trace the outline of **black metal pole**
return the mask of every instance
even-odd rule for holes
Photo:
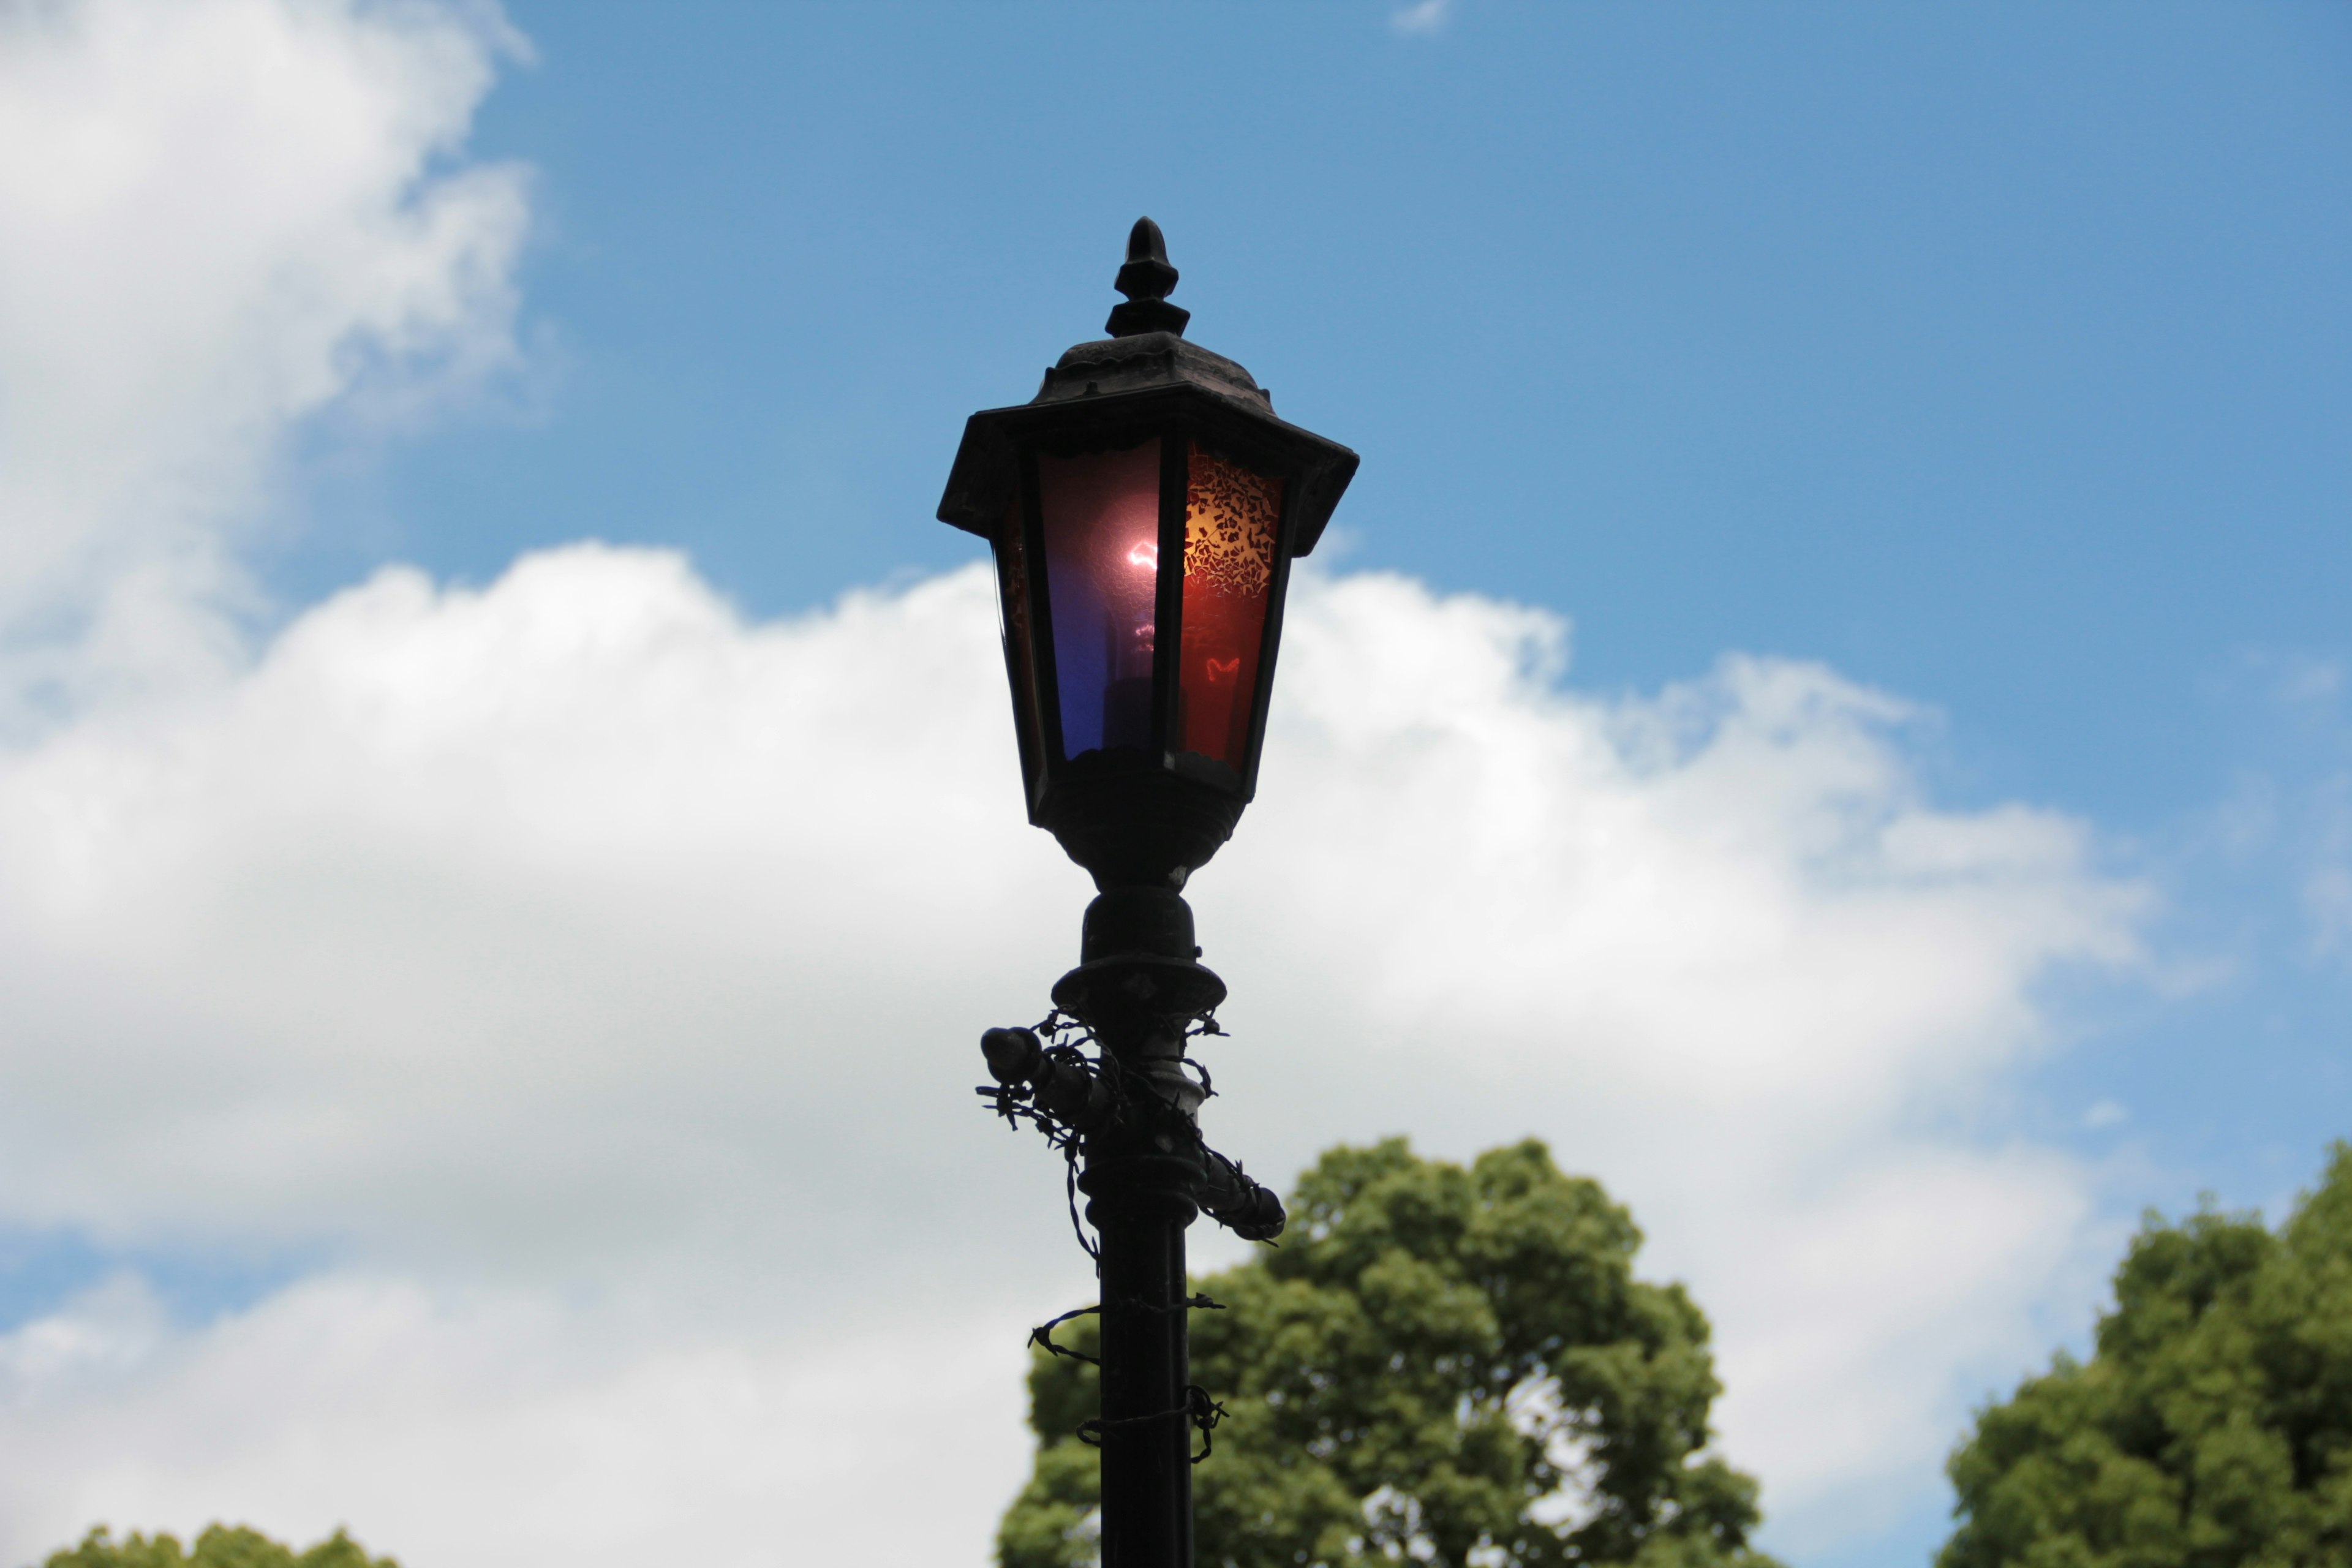
[[[1195,1117],[1202,1091],[1182,1068],[1185,1025],[1223,997],[1223,984],[1198,964],[1191,912],[1179,895],[1161,888],[1120,888],[1098,896],[1086,915],[1081,966],[1055,987],[1055,1001],[1086,1023],[1101,1051],[1115,1112],[1087,1133],[1080,1183],[1099,1245],[1101,1331],[1100,1468],[1103,1568],[1192,1568],[1190,1382],[1185,1230],[1198,1213],[1204,1170]]]
[[[1080,965],[1054,986],[1056,1015],[1036,1029],[993,1028],[981,1041],[997,1087],[979,1089],[1010,1123],[1030,1119],[1057,1148],[1078,1152],[1099,1278],[1100,1409],[1078,1432],[1098,1446],[1103,1568],[1192,1568],[1192,1468],[1195,1433],[1206,1437],[1223,1411],[1191,1382],[1185,1227],[1204,1212],[1246,1239],[1271,1239],[1285,1227],[1280,1200],[1202,1142],[1196,1119],[1207,1088],[1187,1069],[1186,1044],[1192,1032],[1216,1032],[1212,1013],[1225,994],[1223,982],[1199,963],[1190,909],[1166,887],[1107,888],[1087,910]],[[1061,1037],[1066,1027],[1096,1048],[1092,1057]]]
[[[1128,1101],[1132,1121],[1088,1140],[1081,1184],[1090,1198],[1087,1213],[1099,1237],[1101,1324],[1100,1473],[1103,1568],[1192,1568],[1191,1415],[1185,1230],[1198,1211],[1192,1195],[1202,1177],[1201,1165],[1183,1152],[1189,1142],[1151,1113],[1157,1104]]]

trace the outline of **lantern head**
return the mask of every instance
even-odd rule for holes
[[[1049,829],[1099,885],[1178,887],[1226,840],[1255,788],[1291,560],[1309,552],[1359,464],[1355,452],[1275,416],[1269,395],[1241,365],[1182,339],[1189,313],[1165,299],[1177,280],[1158,226],[1146,217],[1136,224],[1115,286],[1129,298],[1110,312],[1108,339],[1071,347],[1029,403],[971,416],[939,510],[940,520],[989,539],[994,550],[1007,664],[1031,822]]]

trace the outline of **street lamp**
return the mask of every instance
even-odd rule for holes
[[[1101,1415],[1081,1434],[1100,1446],[1104,1568],[1191,1568],[1191,1439],[1214,1424],[1214,1403],[1189,1378],[1184,1227],[1202,1211],[1252,1239],[1271,1239],[1284,1225],[1279,1200],[1202,1142],[1196,1117],[1207,1086],[1187,1070],[1186,1041],[1213,1031],[1224,984],[1201,963],[1182,887],[1228,837],[1255,790],[1291,560],[1309,552],[1359,464],[1354,452],[1275,416],[1269,395],[1241,365],[1183,340],[1189,312],[1166,300],[1179,277],[1150,219],[1134,225],[1105,340],[1071,347],[1028,404],[975,413],[968,422],[938,516],[992,542],[1028,815],[1093,875],[1098,893],[1084,915],[1080,963],[1052,988],[1055,1011],[1036,1029],[991,1029],[983,1037],[995,1110],[1036,1123],[1068,1159],[1096,1232],[1102,1326]]]

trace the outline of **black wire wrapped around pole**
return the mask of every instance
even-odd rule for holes
[[[1286,1223],[1279,1198],[1201,1140],[1196,1113],[1211,1089],[1184,1049],[1194,1035],[1218,1032],[1211,1011],[1224,994],[1222,982],[1197,963],[1191,912],[1174,891],[1125,887],[1108,891],[1088,909],[1080,965],[1055,986],[1056,1011],[1034,1028],[992,1028],[981,1040],[994,1084],[978,1090],[1010,1124],[1032,1123],[1070,1163],[1075,1192],[1083,1192],[1094,1241],[1078,1229],[1100,1276],[1101,1304],[1060,1317],[1034,1331],[1031,1342],[1057,1355],[1078,1355],[1051,1338],[1054,1325],[1090,1311],[1100,1315],[1100,1410],[1077,1434],[1101,1451],[1103,1568],[1192,1568],[1191,1468],[1209,1457],[1222,1406],[1190,1377],[1188,1311],[1218,1304],[1189,1293],[1184,1231],[1203,1212],[1249,1239],[1272,1241]]]

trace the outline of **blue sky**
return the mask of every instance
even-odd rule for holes
[[[1096,332],[1125,224],[1147,211],[1166,226],[1198,339],[1248,363],[1290,411],[1366,455],[1343,517],[1345,561],[1552,607],[1572,617],[1578,684],[1643,690],[1697,675],[1730,648],[1817,660],[1930,710],[1925,752],[1946,799],[2047,804],[2091,820],[2107,855],[2163,886],[2165,954],[2205,977],[2190,997],[2079,998],[2080,1043],[2037,1087],[2054,1120],[2112,1099],[2153,1161],[2151,1201],[2275,1201],[2347,1125],[2347,968],[2303,908],[2305,879],[2332,831],[2326,789],[2352,762],[2341,673],[2352,653],[2352,313],[2340,263],[2352,246],[2352,20],[2330,5],[1581,6],[1463,3],[1425,31],[1400,31],[1377,6],[1198,7],[1180,16],[1079,6],[688,7],[654,27],[626,5],[514,6],[532,55],[487,100],[471,151],[532,164],[541,225],[520,274],[540,377],[497,409],[312,479],[316,526],[273,564],[292,604],[394,556],[485,579],[520,549],[583,535],[683,546],[723,590],[761,613],[971,558],[971,542],[929,520],[962,415],[1024,396],[1060,346]]]
[[[25,1022],[0,1057],[0,1559],[107,1519],[182,1528],[227,1510],[295,1535],[344,1521],[416,1568],[682,1542],[731,1563],[755,1521],[884,1485],[911,1409],[978,1459],[949,1476],[908,1561],[971,1560],[1018,1472],[1019,1328],[1076,1289],[1052,1173],[903,1096],[966,1070],[940,1042],[1036,1008],[1085,893],[1019,814],[968,537],[931,519],[965,415],[1024,398],[1064,346],[1098,334],[1129,224],[1161,222],[1196,340],[1248,364],[1285,413],[1364,456],[1294,624],[1260,804],[1196,892],[1205,939],[1270,1049],[1217,1068],[1254,1170],[1394,1130],[1451,1157],[1531,1131],[1634,1200],[1659,1268],[1688,1276],[1722,1331],[1733,1458],[1765,1473],[1773,1547],[1804,1568],[1923,1561],[1948,1528],[1936,1466],[1970,1405],[2086,1331],[2116,1248],[2143,1207],[2284,1205],[2352,1123],[2352,14],[2327,5],[1029,5],[374,6],[322,0],[82,0],[0,35],[26,65],[1,97],[0,963]],[[826,1379],[875,1300],[904,1308],[854,1352],[935,1376],[845,1394]]]

